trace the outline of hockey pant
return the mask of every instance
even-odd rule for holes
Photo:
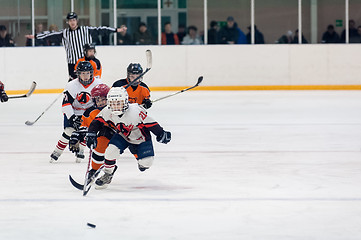
[[[113,173],[117,158],[123,153],[126,148],[129,148],[130,152],[135,156],[138,162],[138,167],[140,166],[147,169],[152,165],[154,158],[154,152],[153,145],[151,140],[146,141],[139,144],[132,144],[127,141],[121,136],[118,134],[114,134],[110,141],[108,146],[105,152],[105,158],[104,171],[109,173]]]

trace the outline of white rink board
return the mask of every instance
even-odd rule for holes
[[[153,53],[153,69],[144,77],[149,86],[191,86],[201,74],[204,78],[203,86],[268,86],[279,85],[283,86],[296,85],[361,85],[361,66],[357,52],[361,51],[361,44],[337,44],[295,45],[233,45],[189,46],[97,46],[97,56],[103,64],[103,81],[110,85],[116,80],[126,76],[126,69],[130,62],[140,62],[144,68],[146,63],[145,51],[150,48]],[[37,89],[63,89],[67,81],[67,66],[64,47],[19,47],[17,48],[0,48],[0,78],[5,84],[7,90],[24,90],[35,80],[38,84]]]
[[[27,99],[16,99],[0,104],[0,161],[2,168],[2,185],[0,193],[0,239],[22,240],[57,239],[123,239],[228,240],[248,239],[259,240],[302,240],[306,239],[349,240],[361,240],[361,194],[360,190],[361,174],[361,116],[361,91],[201,91],[191,91],[157,102],[148,112],[172,133],[172,141],[166,145],[154,142],[156,155],[154,165],[144,173],[140,172],[132,155],[127,151],[118,162],[119,168],[108,188],[104,190],[91,190],[86,198],[81,196],[81,192],[73,187],[68,180],[69,173],[78,181],[82,183],[87,163],[76,164],[73,156],[67,149],[56,164],[49,164],[49,156],[62,132],[61,100],[54,106],[31,128],[23,123],[27,120],[33,120],[56,98],[57,94],[36,94]],[[169,92],[153,92],[153,98],[161,97]],[[97,228],[91,229],[86,226],[87,222],[95,224]]]

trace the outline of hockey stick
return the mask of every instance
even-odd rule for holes
[[[29,120],[24,123],[29,126],[31,126],[32,125],[39,120],[42,115],[47,111],[49,110],[47,109],[51,109],[50,108],[59,98],[59,97],[63,95],[61,92],[60,96],[59,94],[56,99],[42,112],[36,119],[37,120],[31,121],[29,121]]]
[[[203,76],[200,76],[197,81],[197,83],[193,86],[182,90],[171,94],[154,100],[153,99],[152,103],[162,100],[166,98],[171,97],[173,96],[181,93],[187,91],[196,87],[202,82],[203,78]]]
[[[27,93],[22,95],[12,96],[7,97],[10,99],[21,98],[25,98],[30,96],[34,91],[36,87],[37,83],[34,81],[33,81],[31,86]]]
[[[69,175],[69,179],[71,183],[75,188],[80,189],[78,190],[84,191],[84,186],[85,187],[86,187],[85,183],[84,185],[77,182],[73,179],[71,175]],[[94,174],[90,180],[90,182],[94,180],[100,172],[102,170],[103,166],[101,166]],[[89,192],[90,188],[93,184],[92,182],[91,186],[89,186],[88,190]],[[83,191],[83,196],[87,195],[87,191],[85,195]]]
[[[87,189],[88,183],[89,169],[89,168],[91,165],[92,149],[93,148],[90,148],[89,157],[87,170],[85,176],[84,184],[83,189],[83,196],[87,196],[86,195],[89,191],[92,185],[90,184],[90,185]],[[92,182],[89,182],[89,184],[90,183]],[[90,180],[92,181],[92,179]]]
[[[130,87],[132,84],[134,82],[138,80],[144,76],[150,69],[151,71],[152,65],[152,54],[151,50],[147,49],[149,50],[146,50],[147,67],[145,71],[142,73],[136,78],[132,81],[127,84],[124,88],[126,89]]]

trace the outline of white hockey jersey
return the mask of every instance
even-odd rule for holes
[[[83,115],[84,111],[94,105],[91,96],[91,90],[97,85],[102,83],[100,79],[94,78],[93,82],[86,86],[80,83],[78,79],[75,79],[67,83],[64,91],[64,95],[62,107],[63,114],[65,114],[68,119],[74,114],[78,116]]]
[[[136,103],[132,104],[129,104],[129,108],[125,112],[124,114],[120,116],[112,114],[111,110],[106,106],[97,116],[91,124],[88,131],[93,131],[97,132],[101,127],[96,122],[101,123],[102,127],[104,125],[109,126],[115,130],[119,134],[124,137],[127,141],[133,144],[139,144],[151,138],[150,131],[154,133],[158,137],[162,135],[164,131],[162,127],[151,117],[149,116],[144,108]],[[94,126],[98,125],[97,127]]]

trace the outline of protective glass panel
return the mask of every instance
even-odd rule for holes
[[[212,0],[208,2],[208,24],[207,22],[208,30],[208,42],[211,44],[217,43],[220,44],[246,44],[247,42],[246,35],[248,31],[247,27],[250,25],[250,0],[236,0],[218,1]],[[211,22],[213,27],[211,29]]]
[[[31,34],[31,0],[20,0],[16,1],[9,0],[5,1],[1,1],[0,14],[0,47],[25,46],[26,41],[25,34]]]
[[[343,39],[341,42],[341,35],[345,28],[345,0],[318,0],[317,6],[318,18],[317,17],[318,22],[317,27],[318,27],[317,32],[318,33],[317,42],[322,43],[339,43],[345,41],[345,35],[343,35]]]

